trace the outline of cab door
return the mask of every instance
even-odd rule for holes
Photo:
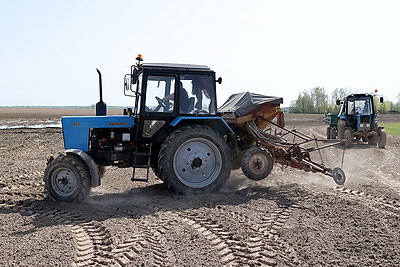
[[[166,132],[165,129],[169,127],[169,124],[175,116],[176,112],[174,106],[175,95],[174,93],[177,87],[178,79],[177,75],[161,74],[149,74],[144,76],[144,77],[141,113],[139,124],[139,139],[145,139],[148,141],[157,141],[165,139]]]

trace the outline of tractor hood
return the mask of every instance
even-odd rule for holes
[[[223,113],[233,113],[237,116],[240,117],[246,114],[255,109],[261,105],[267,103],[274,104],[278,106],[283,103],[283,98],[279,97],[269,96],[253,93],[247,92],[240,93],[231,95],[227,101],[219,108],[218,107],[218,112]]]

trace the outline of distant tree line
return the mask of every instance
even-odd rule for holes
[[[329,96],[323,87],[316,87],[309,90],[305,90],[299,93],[297,100],[293,101],[292,102],[289,108],[289,113],[306,113],[321,114],[330,113],[334,114],[339,112],[340,106],[336,105],[336,100],[342,100],[348,95],[352,93],[351,90],[344,88],[337,88],[333,91],[331,95]],[[400,92],[398,95],[398,102],[396,103],[389,101],[384,100],[383,104],[379,102],[379,96],[374,96],[374,100],[376,108],[381,113],[400,112]],[[375,95],[375,93],[371,93],[369,94]]]

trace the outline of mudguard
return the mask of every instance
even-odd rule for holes
[[[91,178],[92,187],[96,187],[101,185],[100,176],[99,170],[97,165],[91,157],[86,153],[78,149],[68,149],[67,151],[66,149],[66,154],[70,154],[75,155],[79,157],[85,162],[90,174]]]
[[[196,121],[201,123],[202,122],[208,124],[210,124],[210,127],[217,131],[222,135],[230,133],[234,134],[234,132],[224,119],[221,117],[177,117],[169,124],[172,126],[176,126],[183,121],[192,121],[192,122]]]

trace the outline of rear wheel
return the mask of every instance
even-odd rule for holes
[[[337,135],[335,127],[331,127],[330,132],[330,139],[336,139],[336,135]]]
[[[348,129],[344,131],[345,146],[346,148],[350,148],[352,145],[354,137],[352,132],[350,132],[352,131]]]
[[[166,140],[161,147],[158,163],[160,175],[164,181],[171,189],[177,193],[187,195],[214,192],[221,188],[229,177],[232,167],[232,159],[230,151],[226,141],[216,132],[207,126],[197,125],[190,125],[182,128],[172,133]]]
[[[344,135],[346,122],[343,120],[338,120],[337,131],[337,132],[338,139],[343,139],[345,138]]]
[[[330,126],[328,126],[326,130],[326,135],[327,139],[331,139],[331,131],[332,127]]]
[[[243,155],[241,167],[243,172],[249,179],[254,180],[260,180],[266,178],[271,172],[273,168],[273,160],[271,154],[267,151],[259,147],[254,147],[245,151]]]
[[[79,202],[86,198],[91,189],[91,183],[90,174],[85,164],[79,157],[71,155],[62,155],[49,162],[45,171],[44,182],[45,180],[45,186],[51,198],[57,201],[68,202]]]
[[[381,148],[385,148],[387,141],[387,135],[385,130],[381,130],[380,132],[379,130],[378,141],[378,147]]]

